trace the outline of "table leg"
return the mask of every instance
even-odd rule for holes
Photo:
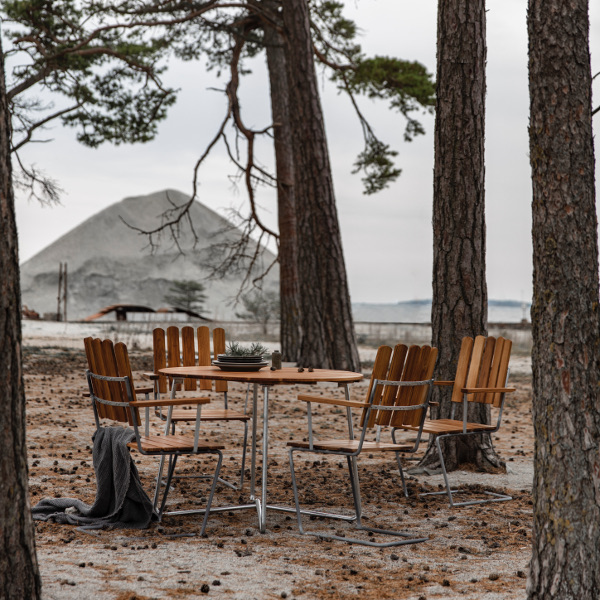
[[[253,386],[253,398],[252,421],[252,437],[251,460],[250,494],[251,501],[255,499],[256,469],[256,460],[257,414],[258,392],[258,384],[254,383]]]
[[[263,386],[263,419],[262,462],[261,500],[262,508],[259,518],[259,529],[262,534],[266,531],[267,487],[268,459],[268,386]]]

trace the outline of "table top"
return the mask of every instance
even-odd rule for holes
[[[181,377],[203,379],[234,381],[248,383],[255,383],[265,385],[307,383],[329,382],[346,383],[353,383],[363,379],[363,375],[359,373],[341,370],[315,369],[311,372],[306,369],[300,373],[296,367],[286,367],[272,371],[269,367],[265,367],[258,371],[225,371],[215,366],[189,366],[187,367],[172,367],[160,369],[161,374],[173,377]]]

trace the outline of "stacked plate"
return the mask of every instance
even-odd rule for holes
[[[257,371],[268,365],[268,362],[263,359],[262,355],[240,356],[234,356],[223,354],[219,354],[217,360],[213,360],[212,364],[226,371]]]

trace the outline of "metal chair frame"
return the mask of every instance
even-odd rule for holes
[[[153,504],[155,513],[160,523],[164,514],[172,514],[164,512],[178,457],[184,455],[216,454],[218,458],[215,473],[213,477],[206,508],[193,512],[205,512],[200,535],[204,535],[211,507],[223,460],[223,453],[218,449],[207,449],[199,446],[199,429],[201,409],[201,403],[197,406],[196,428],[194,434],[194,445],[191,451],[167,450],[148,451],[143,449],[138,423],[137,407],[133,394],[133,387],[129,376],[120,377],[100,375],[93,373],[87,368],[86,374],[97,430],[102,426],[98,410],[97,403],[109,406],[120,407],[129,411],[134,431],[137,449],[141,454],[151,456],[169,457],[169,463],[165,485],[165,490],[159,507],[158,503],[161,478],[159,478],[155,492]],[[114,401],[99,397],[94,391],[93,380],[102,381],[124,385],[128,402],[123,402]],[[170,406],[167,421],[169,426],[172,406]]]
[[[240,491],[243,487],[245,476],[245,468],[247,451],[248,433],[248,419],[243,421],[244,429],[240,479],[238,485],[221,478],[219,480],[222,484],[230,488],[235,491]],[[174,378],[168,383],[169,389],[169,394],[171,399],[175,399],[178,386],[185,385],[185,378]],[[160,399],[160,387],[156,372],[153,376],[154,382],[154,399]],[[226,389],[218,392],[223,394],[223,405],[225,410],[228,411],[228,393]],[[167,421],[167,417],[163,412],[162,407],[158,407],[155,411],[156,416],[163,421]],[[175,433],[175,421],[171,421],[165,428],[165,434]],[[174,478],[205,478],[208,476],[202,475],[178,475]],[[183,352],[179,353],[179,362],[173,366],[178,366],[183,363]],[[221,343],[224,347],[225,341],[225,335],[223,330],[219,328],[222,336]],[[159,477],[162,477],[164,461],[161,461],[159,472]],[[248,390],[246,393],[246,401],[244,407],[244,416],[247,412]],[[178,339],[183,333],[183,328],[179,329],[177,326],[178,334]],[[216,340],[213,334],[213,344],[216,344]],[[196,361],[198,357],[198,352],[196,352]],[[236,419],[223,419],[225,421]],[[158,327],[155,331],[161,330]],[[163,332],[162,335],[169,332]],[[221,382],[220,385],[226,385]]]
[[[483,493],[491,498],[458,502],[454,501],[454,494],[465,493],[465,490],[456,489],[452,489],[449,481],[440,440],[446,438],[460,436],[469,436],[495,433],[499,431],[502,417],[506,392],[502,392],[500,404],[498,411],[498,416],[495,428],[476,431],[466,431],[468,402],[468,394],[466,391],[463,395],[462,409],[463,407],[463,431],[436,435],[435,442],[440,462],[446,488],[446,490],[442,491],[421,493],[420,496],[437,495],[442,495],[447,494],[449,499],[450,507],[477,505],[492,502],[508,501],[513,499],[511,495],[485,490]],[[457,402],[452,404],[450,418],[454,420],[456,411],[458,407]],[[508,384],[508,372],[504,387],[506,388]]]
[[[331,450],[315,449],[312,429],[311,402],[308,406],[309,448],[290,447],[289,454],[292,482],[297,519],[299,530],[302,535],[310,535],[324,539],[338,540],[368,546],[382,548],[423,542],[428,541],[428,537],[413,537],[411,533],[368,527],[361,522],[362,506],[358,473],[354,460],[361,454],[365,440],[367,425],[372,411],[412,411],[422,409],[420,421],[420,429],[424,422],[429,404],[434,379],[418,381],[395,381],[374,379],[372,385],[367,408],[357,449],[353,452],[338,450]],[[305,511],[300,508],[300,504],[293,457],[294,452],[312,452],[318,454],[330,454],[346,457],[351,485],[355,514],[350,518],[346,515],[325,512]],[[404,539],[382,543],[356,538],[350,538],[337,535],[306,531],[302,524],[302,513],[315,514],[323,517],[347,520],[354,520],[356,529],[372,533],[396,536]],[[403,406],[372,405],[378,386],[413,387],[424,385],[428,386],[425,402],[417,405]],[[400,458],[400,452],[414,452],[418,447],[421,435],[419,431],[413,447],[408,446],[402,450],[394,451],[401,478],[404,495],[408,496],[404,475]],[[352,421],[350,415],[349,419],[350,439],[353,440]],[[377,436],[382,428],[378,427]],[[346,408],[350,413],[350,407]]]
[[[436,419],[425,422],[424,431],[435,436],[435,442],[446,487],[445,491],[423,493],[421,496],[447,494],[451,507],[477,505],[492,502],[507,501],[513,499],[510,495],[489,491],[483,492],[488,498],[455,503],[453,495],[466,492],[465,490],[451,489],[441,446],[442,439],[458,436],[468,436],[490,434],[498,432],[501,424],[506,393],[515,392],[515,388],[508,388],[510,350],[513,342],[504,338],[478,336],[474,339],[467,336],[462,340],[455,381],[444,382],[436,381],[436,385],[453,387],[451,400],[452,404],[450,419],[440,421],[454,421],[455,431],[440,431],[435,427]],[[469,423],[467,417],[469,402],[479,402],[493,406],[499,411],[495,427],[474,423]],[[457,408],[462,405],[462,430],[456,429],[461,420],[455,419]]]

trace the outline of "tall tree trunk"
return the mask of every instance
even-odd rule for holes
[[[302,328],[303,334],[299,363],[304,366],[358,370],[359,362],[344,260],[323,118],[313,58],[307,0],[284,0],[282,7],[285,35],[286,66],[290,93],[290,120],[293,138],[298,246],[298,274],[300,290]]]
[[[10,156],[10,121],[6,95],[4,67],[4,56],[0,45],[0,271],[0,346],[2,350],[0,367],[0,598],[8,600],[27,600],[40,598],[41,584],[35,551],[34,532],[29,501],[26,441],[25,399],[21,363],[21,325],[20,318],[21,304],[17,236]]]
[[[588,0],[529,0],[528,23],[529,45],[530,125],[530,155],[533,189],[532,211],[534,286],[532,313],[533,335],[533,410],[535,448],[533,552],[527,589],[529,599],[560,599],[597,600],[600,596],[600,406],[599,398],[600,358],[598,251],[595,196],[588,5]]]
[[[280,269],[280,333],[282,360],[296,362],[300,355],[302,334],[298,277],[296,217],[292,139],[292,135],[289,119],[289,92],[287,78],[283,38],[274,27],[265,26],[264,33],[270,84],[272,115],[274,126],[274,141],[276,165],[279,235],[280,235],[278,256]],[[276,0],[264,0],[263,4],[277,22],[277,9],[282,4]]]
[[[437,369],[438,378],[449,381],[454,378],[461,341],[464,336],[486,335],[487,330],[487,295],[485,253],[485,169],[484,160],[486,33],[485,0],[447,0],[438,4],[437,65],[437,98],[436,102],[433,225],[434,247],[432,321],[432,342],[439,350]],[[473,463],[483,470],[500,466],[489,436],[446,439],[442,445],[447,469],[455,469],[460,463]],[[468,414],[470,421],[489,423],[489,406],[472,402]],[[448,394],[437,388],[435,398],[441,402],[436,417],[449,418],[451,407]],[[435,468],[439,463],[435,446],[431,443],[421,465]]]

